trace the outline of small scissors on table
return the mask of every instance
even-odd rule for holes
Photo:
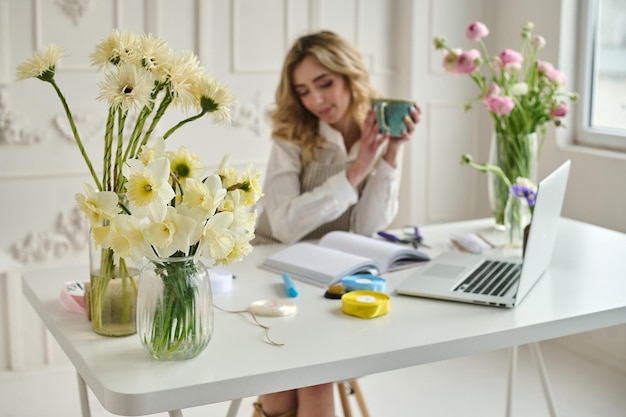
[[[403,238],[401,238],[393,234],[383,231],[379,231],[377,234],[381,237],[390,242],[395,243],[408,244],[412,245],[416,249],[420,246],[427,248],[431,248],[427,244],[423,243],[423,237],[420,232],[417,226],[408,225],[401,228],[402,232]]]

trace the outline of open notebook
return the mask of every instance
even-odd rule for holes
[[[544,273],[550,264],[554,246],[570,168],[570,161],[567,161],[539,183],[535,206],[524,258],[521,262],[512,262],[506,259],[492,259],[485,255],[475,255],[456,252],[446,252],[433,259],[429,264],[418,270],[396,287],[397,293],[407,295],[473,303],[491,306],[511,308],[520,303]]]

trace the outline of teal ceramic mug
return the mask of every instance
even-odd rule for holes
[[[378,124],[380,129],[380,134],[389,131],[392,137],[399,137],[402,135],[402,131],[407,129],[405,122],[405,118],[406,116],[410,117],[410,107],[417,107],[414,101],[392,99],[384,98],[372,100],[372,105],[375,111]]]

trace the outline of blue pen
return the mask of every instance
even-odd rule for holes
[[[282,276],[287,292],[290,297],[294,298],[298,296],[298,292],[291,278],[288,273],[284,272],[283,271]]]

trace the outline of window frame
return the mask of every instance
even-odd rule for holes
[[[580,51],[579,66],[581,70],[579,86],[580,96],[579,103],[581,110],[578,117],[577,130],[577,141],[582,145],[626,152],[626,131],[620,129],[602,128],[591,126],[591,113],[593,80],[597,75],[597,70],[594,66],[594,53],[598,47],[598,38],[597,34],[600,0],[580,0],[580,15],[581,29],[579,33],[579,43],[582,47]]]

